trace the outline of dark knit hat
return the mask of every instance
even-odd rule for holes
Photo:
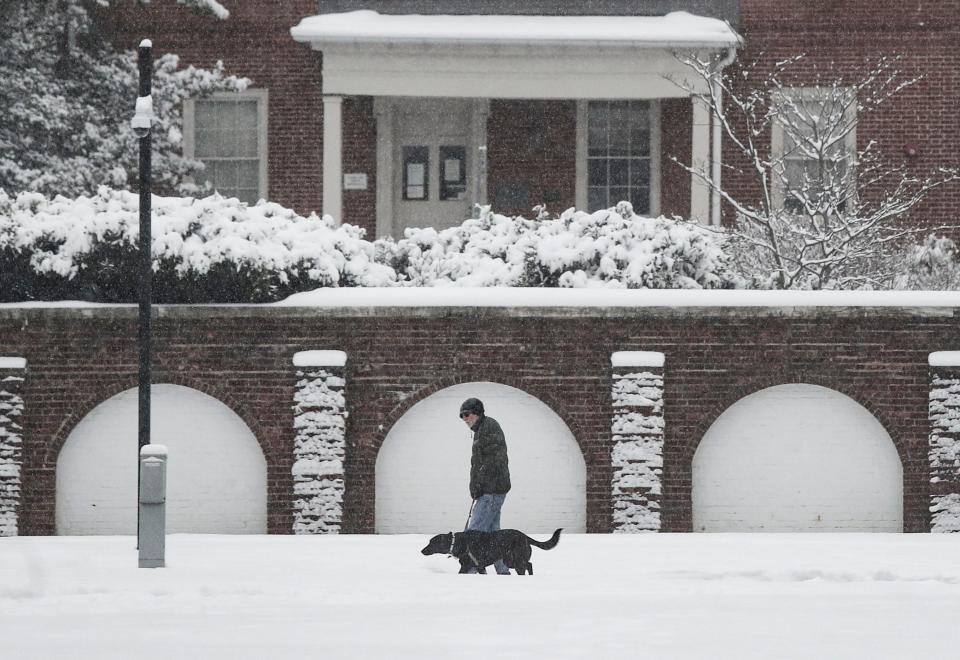
[[[482,417],[484,413],[484,405],[478,398],[469,398],[463,402],[460,408],[460,413],[461,415],[467,412],[472,412]]]

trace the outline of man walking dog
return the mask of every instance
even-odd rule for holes
[[[507,449],[503,432],[498,422],[494,419],[485,415],[483,403],[479,399],[469,398],[460,406],[460,416],[473,432],[473,439],[469,489],[473,502],[466,529],[490,532],[500,530],[500,512],[506,496],[511,487],[508,463]],[[497,574],[510,574],[509,569],[501,559],[494,564]],[[469,571],[475,573],[476,569]]]

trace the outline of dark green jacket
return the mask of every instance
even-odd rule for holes
[[[474,499],[486,494],[506,494],[511,487],[508,464],[507,448],[502,430],[497,421],[484,415],[475,425],[472,451],[470,481],[470,495]]]

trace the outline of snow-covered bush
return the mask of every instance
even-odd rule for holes
[[[393,264],[402,280],[416,286],[520,286],[571,287],[602,286],[622,288],[732,288],[737,281],[728,267],[719,236],[696,226],[667,219],[636,216],[629,202],[621,202],[616,208],[590,213],[567,210],[559,218],[531,220],[494,214],[486,207],[478,219],[468,220],[459,226],[441,231],[433,229],[410,229],[395,246]]]
[[[362,230],[348,225],[336,226],[327,218],[302,217],[279,205],[264,202],[251,207],[236,200],[214,195],[203,199],[153,197],[152,248],[154,259],[154,299],[158,302],[264,302],[284,297],[295,292],[327,286],[385,286],[397,279],[391,268],[375,262],[375,245],[362,239]],[[59,196],[51,200],[37,193],[23,193],[13,198],[0,192],[0,300],[53,299],[83,299],[115,302],[136,300],[137,244],[139,236],[139,202],[137,194],[102,187],[95,196],[70,199]]]
[[[736,284],[716,235],[694,225],[636,216],[628,203],[592,214],[570,211],[555,219],[532,220],[497,215],[485,209],[481,217],[448,230],[411,229],[403,240],[366,241],[362,229],[312,215],[305,218],[275,203],[248,204],[214,195],[203,199],[153,197],[152,250],[154,261],[154,299],[158,302],[266,302],[320,287],[365,286],[503,286],[675,288],[730,288]],[[139,205],[136,194],[102,187],[95,196],[48,198],[38,193],[22,193],[12,198],[0,191],[0,300],[81,299],[115,302],[135,300]]]

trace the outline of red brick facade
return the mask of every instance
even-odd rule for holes
[[[239,415],[258,439],[267,462],[269,532],[291,532],[293,354],[300,350],[329,349],[346,351],[347,442],[343,530],[370,533],[374,525],[374,469],[378,450],[395,422],[418,401],[443,388],[462,382],[491,381],[514,386],[539,398],[562,418],[578,442],[586,464],[587,530],[604,533],[611,530],[611,352],[626,350],[664,352],[665,424],[662,512],[663,531],[691,531],[691,462],[698,443],[719,415],[742,397],[769,386],[790,383],[818,384],[848,395],[872,413],[892,438],[903,466],[904,530],[915,533],[929,530],[928,395],[930,388],[928,353],[960,346],[959,310],[839,310],[808,308],[701,309],[637,308],[573,311],[566,309],[393,309],[317,310],[293,308],[160,307],[155,325],[154,382],[185,385],[216,397]],[[26,357],[24,395],[23,499],[20,516],[20,534],[54,534],[55,472],[58,454],[73,428],[97,405],[137,383],[136,310],[128,307],[79,310],[0,309],[0,355]]]
[[[960,55],[955,47],[960,31],[960,4],[954,0],[934,3],[907,3],[890,1],[828,0],[768,3],[761,0],[741,0],[742,20],[740,31],[746,45],[738,60],[771,63],[801,54],[806,57],[793,68],[797,77],[783,81],[788,84],[809,85],[818,75],[829,81],[839,76],[854,77],[883,56],[901,56],[898,66],[905,80],[919,78],[918,82],[887,101],[876,114],[859,114],[858,149],[872,139],[893,165],[903,164],[909,173],[922,177],[939,167],[957,168],[960,163],[960,138],[955,109],[960,98]],[[912,213],[917,222],[930,225],[955,222],[960,208],[960,187],[954,185],[938,191]],[[753,182],[728,174],[726,181],[735,190],[752,190]],[[915,147],[916,156],[906,155],[907,146]],[[727,145],[725,154],[732,153]]]
[[[887,0],[824,0],[780,3],[742,0],[740,32],[746,40],[738,60],[770,62],[805,53],[792,84],[811,84],[818,71],[830,80],[837,74],[854,74],[880,55],[903,55],[901,68],[908,77],[923,75],[921,81],[890,101],[879,114],[863,116],[857,141],[874,140],[893,163],[904,163],[911,173],[923,174],[938,166],[958,166],[960,138],[954,110],[960,97],[960,56],[957,52],[959,5],[956,1],[907,5]],[[317,12],[317,3],[311,0],[289,0],[268,5],[237,0],[222,3],[232,12],[227,22],[201,16],[158,0],[147,7],[130,7],[112,17],[117,44],[133,47],[144,35],[152,38],[157,52],[177,52],[185,63],[207,65],[221,58],[230,72],[251,77],[255,85],[270,90],[269,143],[269,199],[306,214],[322,207],[322,89],[320,55],[293,41],[288,30],[303,17]],[[574,205],[575,103],[492,100],[488,127],[490,200],[500,182],[522,183],[529,191],[529,205],[545,202],[552,212]],[[367,172],[368,190],[344,192],[344,220],[366,228],[372,237],[376,226],[376,125],[370,97],[347,99],[344,105],[344,172]],[[671,162],[672,155],[689,163],[691,133],[689,101],[664,100],[662,118],[662,212],[683,215],[690,213],[689,175]],[[918,222],[930,224],[954,221],[960,208],[960,186],[937,191],[914,215]],[[757,189],[749,177],[726,172],[726,184],[737,194],[748,195]],[[733,165],[741,165],[726,144],[724,150]],[[497,211],[529,213],[529,208],[504,208]],[[916,156],[905,155],[907,145],[916,149]]]

